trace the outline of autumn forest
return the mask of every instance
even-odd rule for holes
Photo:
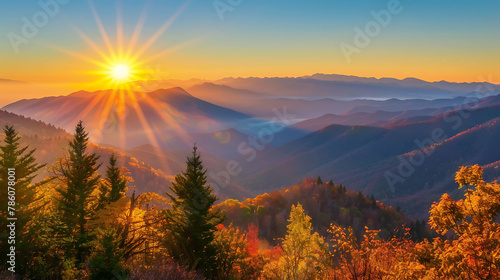
[[[132,180],[127,169],[119,166],[114,155],[105,164],[100,161],[98,155],[87,152],[88,134],[80,121],[68,143],[65,155],[49,168],[52,175],[37,183],[33,182],[35,175],[44,165],[33,157],[34,150],[19,144],[20,138],[12,125],[4,128],[5,138],[1,144],[0,165],[2,174],[15,170],[15,194],[2,188],[2,205],[8,205],[9,195],[17,196],[11,209],[16,209],[15,238],[15,275],[21,279],[309,279],[498,279],[500,275],[500,228],[497,218],[500,211],[500,184],[484,182],[480,166],[465,166],[456,172],[455,180],[458,188],[463,190],[463,198],[455,200],[445,193],[429,210],[430,220],[410,220],[397,210],[347,187],[317,178],[306,179],[300,184],[240,202],[232,198],[216,204],[217,198],[206,181],[206,172],[196,145],[187,157],[185,171],[177,175],[170,186],[165,186],[165,197],[156,193],[126,194]],[[8,276],[9,246],[2,244],[2,268],[4,278]],[[1,229],[8,228],[10,214],[2,208]],[[104,177],[96,171],[102,163],[107,165]],[[1,184],[9,184],[3,175]]]
[[[471,280],[500,280],[500,71],[500,16],[500,1],[324,0],[282,0],[266,1],[232,0],[195,1],[185,0],[110,0],[106,1],[26,0],[0,2],[0,280]]]

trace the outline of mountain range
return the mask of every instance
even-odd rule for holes
[[[129,193],[134,191],[138,193],[149,192],[155,192],[162,194],[169,191],[168,187],[176,174],[183,171],[189,151],[168,152],[149,145],[128,149],[106,145],[98,145],[91,143],[88,152],[95,153],[100,157],[99,162],[103,163],[99,170],[100,174],[105,175],[105,169],[111,154],[115,154],[118,159],[119,165],[126,167],[134,181],[130,186]],[[0,110],[0,123],[7,125],[13,125],[20,136],[22,146],[29,145],[30,149],[35,149],[34,155],[38,163],[47,164],[48,168],[43,170],[37,177],[37,181],[53,174],[48,170],[61,157],[67,156],[65,152],[72,135],[64,130],[45,123],[4,111]],[[231,183],[229,188],[223,189],[217,193],[218,199],[223,200],[229,198],[243,199],[252,195],[252,192],[244,189],[240,186]],[[225,164],[224,160],[204,153],[204,164],[210,169],[219,169]],[[4,136],[3,131],[0,131],[0,141]]]
[[[70,131],[79,120],[83,120],[96,142],[111,144],[119,143],[120,146],[129,148],[149,143],[153,143],[163,148],[187,142],[182,148],[188,147],[193,144],[190,138],[191,133],[208,133],[233,127],[238,127],[244,130],[252,121],[250,116],[195,98],[181,88],[159,89],[150,93],[128,92],[109,90],[92,92],[80,91],[67,96],[49,97],[38,99],[23,100],[4,106],[5,110],[51,123]]]
[[[425,217],[430,206],[444,192],[459,195],[452,176],[461,165],[479,164],[484,167],[487,181],[499,178],[500,153],[494,142],[499,135],[500,101],[499,86],[487,83],[470,83],[428,82],[411,78],[401,80],[386,78],[378,79],[336,75],[316,74],[297,78],[229,78],[212,81],[203,80],[147,82],[152,87],[160,85],[175,87],[132,92],[116,90],[105,90],[93,92],[81,91],[65,96],[20,100],[4,107],[5,112],[0,112],[0,121],[18,125],[22,134],[41,137],[43,141],[31,141],[32,145],[46,151],[54,137],[66,140],[73,127],[81,118],[89,131],[97,151],[106,158],[113,152],[119,153],[125,165],[140,178],[140,191],[160,191],[183,168],[186,154],[195,142],[200,148],[207,168],[210,182],[219,186],[220,197],[240,199],[275,190],[300,182],[303,178],[320,176],[377,198],[390,205],[400,205],[403,211],[414,217]],[[232,176],[228,166],[236,164],[242,170]],[[49,163],[56,159],[41,156]],[[38,121],[51,124],[48,129]],[[179,88],[180,83],[188,89]]]

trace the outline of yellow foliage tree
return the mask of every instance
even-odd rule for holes
[[[214,239],[212,242],[218,250],[215,257],[217,265],[218,279],[240,279],[243,263],[248,254],[246,249],[247,245],[246,239],[246,235],[240,232],[240,230],[232,225],[232,224],[227,228],[220,224],[217,231],[214,232]]]
[[[312,230],[311,218],[305,214],[301,204],[297,204],[297,206],[292,205],[289,221],[287,228],[287,234],[282,244],[283,254],[278,260],[272,261],[265,266],[261,275],[261,279],[291,279],[295,280],[304,279],[322,279],[325,271],[325,266],[328,254],[327,246],[323,238],[316,232],[311,234]]]

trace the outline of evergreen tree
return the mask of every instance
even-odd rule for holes
[[[416,239],[415,240],[419,241],[423,239],[422,236],[422,227],[420,222],[417,218],[414,228],[414,232],[415,236],[412,236]]]
[[[318,176],[317,180],[317,184],[320,185],[324,184],[323,183],[323,182],[320,176]]]
[[[187,159],[187,166],[186,171],[177,175],[170,189],[174,195],[167,193],[172,203],[172,209],[165,210],[165,216],[170,235],[165,239],[165,245],[173,258],[186,266],[190,269],[200,270],[204,272],[206,276],[210,278],[216,275],[214,268],[217,267],[215,261],[216,249],[213,244],[214,234],[217,225],[222,222],[224,218],[219,211],[212,211],[212,207],[216,200],[216,196],[212,192],[212,188],[206,184],[206,173],[196,147],[194,145],[192,156]]]
[[[91,236],[87,229],[87,223],[92,217],[92,203],[96,201],[92,194],[98,185],[100,180],[100,175],[96,172],[100,166],[96,163],[99,158],[96,154],[90,154],[86,151],[89,139],[81,121],[76,126],[74,138],[69,144],[69,158],[59,160],[58,178],[64,183],[56,190],[60,195],[57,201],[58,209],[61,214],[61,219],[67,229],[62,233],[65,237],[66,245],[65,249],[67,257],[76,257],[77,264],[83,264],[89,253],[88,243],[91,241]]]
[[[106,173],[106,178],[99,188],[100,192],[99,199],[99,205],[101,208],[110,203],[118,201],[121,198],[125,196],[128,181],[117,165],[117,158],[113,153],[110,158]]]
[[[16,247],[17,253],[16,258],[16,273],[23,273],[31,260],[30,255],[33,254],[32,241],[36,235],[31,232],[29,228],[35,215],[41,206],[35,207],[33,203],[37,201],[41,198],[37,195],[37,187],[47,181],[36,184],[31,183],[36,176],[36,172],[46,165],[38,164],[33,156],[35,149],[29,151],[29,146],[21,147],[19,143],[20,138],[13,127],[6,125],[4,128],[5,137],[3,143],[0,147],[0,228],[1,263],[0,268],[4,269],[7,264],[7,250],[9,247],[7,237],[9,233],[7,231],[8,217],[17,218],[15,221],[16,229]],[[13,171],[14,186],[9,185],[9,169]],[[15,198],[15,205],[9,204],[9,197]],[[15,212],[9,212],[8,206],[14,208]]]
[[[366,200],[365,201],[365,197],[360,190],[359,192],[358,190],[357,200],[359,204],[359,205],[363,205]]]
[[[377,204],[376,205],[376,200],[372,194],[370,198],[372,202],[372,208],[376,208]]]
[[[93,250],[89,263],[91,275],[90,274],[90,279],[94,279],[98,280],[105,279],[128,279],[129,270],[125,268],[124,261],[123,251],[120,247],[121,239],[115,230],[114,228],[99,230],[97,235],[95,248]]]

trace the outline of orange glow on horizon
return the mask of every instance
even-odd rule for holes
[[[123,147],[127,146],[127,123],[131,114],[136,116],[149,143],[154,146],[161,147],[162,137],[159,128],[147,122],[145,110],[152,111],[161,117],[166,126],[170,128],[176,136],[187,144],[191,145],[187,132],[177,122],[177,113],[172,109],[161,106],[148,95],[136,90],[136,81],[146,80],[151,77],[151,71],[147,69],[146,62],[151,61],[193,42],[193,40],[169,48],[163,49],[155,53],[151,53],[150,48],[159,37],[166,31],[187,5],[185,3],[172,18],[168,19],[149,39],[142,43],[138,40],[144,24],[145,16],[145,9],[136,25],[133,35],[130,40],[126,40],[123,35],[123,26],[120,8],[117,6],[117,18],[116,41],[112,39],[106,30],[92,2],[88,1],[103,42],[102,46],[73,24],[73,28],[87,46],[91,53],[77,51],[48,43],[41,43],[56,53],[68,55],[81,63],[71,66],[80,69],[77,78],[82,80],[92,78],[92,82],[81,82],[65,85],[79,88],[67,92],[69,93],[80,89],[98,91],[78,114],[79,119],[88,120],[94,124],[91,131],[91,140],[97,144],[101,141],[109,129],[116,129],[118,133],[118,144]],[[59,78],[76,74],[69,71],[61,71]],[[162,163],[165,170],[171,169],[167,161]],[[90,65],[94,70],[81,71]]]
[[[85,34],[80,28],[70,23],[76,37],[80,37],[83,44],[70,44],[64,47],[45,42],[36,41],[47,48],[44,55],[34,56],[35,52],[25,55],[30,59],[22,60],[14,56],[6,58],[0,77],[28,82],[37,86],[42,84],[46,95],[63,95],[80,90],[93,91],[107,89],[135,89],[134,81],[165,80],[165,76],[159,79],[157,71],[150,71],[145,69],[156,69],[161,66],[163,73],[168,73],[168,78],[181,80],[198,79],[214,80],[230,77],[299,77],[319,73],[381,78],[385,77],[398,79],[415,78],[430,82],[442,81],[471,83],[484,81],[499,84],[500,78],[496,69],[498,55],[495,48],[491,47],[480,53],[469,53],[461,49],[434,48],[429,50],[417,45],[412,48],[389,48],[390,44],[397,44],[393,41],[371,46],[349,64],[335,46],[334,41],[330,41],[323,47],[319,47],[312,52],[308,49],[313,43],[295,47],[291,45],[284,47],[278,44],[234,44],[224,45],[219,43],[224,30],[220,31],[208,32],[196,38],[188,38],[181,42],[162,37],[173,25],[191,1],[185,1],[170,17],[155,23],[153,31],[147,29],[151,26],[146,24],[148,3],[140,12],[127,33],[127,18],[122,15],[122,3],[118,1],[116,5],[116,26],[111,30],[106,26],[108,22],[98,14],[98,5],[89,0],[90,11],[95,22],[97,38],[93,33]],[[34,90],[19,90],[27,98],[35,96]],[[197,44],[200,40],[206,41],[207,45]],[[149,36],[142,37],[147,31]],[[175,51],[176,55],[170,55]]]

